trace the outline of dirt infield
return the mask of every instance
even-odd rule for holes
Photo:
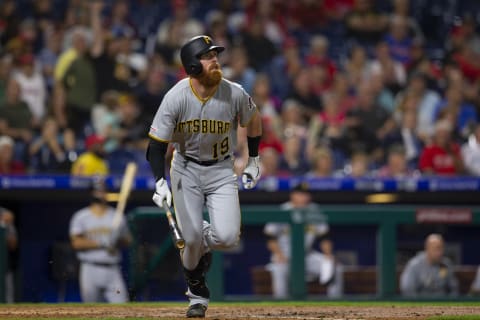
[[[239,320],[244,319],[269,319],[296,320],[300,319],[345,320],[378,320],[382,319],[395,320],[406,320],[411,319],[422,320],[434,316],[459,315],[478,315],[480,320],[480,306],[400,306],[396,305],[368,306],[330,306],[326,305],[294,306],[251,306],[247,304],[226,306],[212,304],[207,312],[207,318],[216,320],[231,319]],[[56,318],[71,319],[79,318],[98,319],[124,318],[139,319],[183,319],[186,306],[153,305],[148,306],[131,304],[114,306],[76,305],[6,305],[0,306],[0,319],[19,319],[23,318],[28,319]]]

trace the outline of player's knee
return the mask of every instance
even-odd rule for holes
[[[214,242],[217,247],[224,248],[229,248],[233,247],[237,245],[239,241],[239,235],[235,233],[220,233],[212,236]]]

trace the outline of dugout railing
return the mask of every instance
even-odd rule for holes
[[[480,208],[456,206],[452,207],[440,206],[372,205],[323,205],[318,213],[306,212],[302,210],[283,211],[277,206],[250,206],[244,205],[242,209],[242,225],[263,225],[268,222],[279,222],[291,224],[292,257],[291,274],[290,278],[291,286],[291,299],[302,300],[308,296],[304,278],[304,234],[305,224],[323,221],[325,215],[330,225],[369,226],[376,226],[376,251],[378,271],[377,282],[377,299],[388,299],[396,296],[396,270],[397,226],[413,224],[455,224],[476,225],[480,224]],[[157,252],[141,272],[137,272],[135,257],[139,242],[134,238],[134,242],[131,248],[130,261],[130,287],[135,288],[141,288],[148,280],[149,275],[155,268],[165,255],[166,251],[173,245],[170,235],[166,235]],[[208,280],[212,300],[218,301],[225,300],[223,272],[223,253],[216,251],[213,255],[213,260]],[[135,236],[135,225],[138,219],[146,219],[165,214],[163,210],[156,207],[137,207],[129,213],[129,223]]]

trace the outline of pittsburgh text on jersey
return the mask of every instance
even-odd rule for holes
[[[229,132],[231,123],[219,120],[197,119],[192,120],[182,121],[177,124],[174,130],[175,133],[203,133],[224,134]]]

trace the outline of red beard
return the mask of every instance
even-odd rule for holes
[[[198,79],[200,83],[206,87],[212,87],[217,86],[220,82],[223,76],[221,69],[213,67],[210,68],[210,69],[205,72],[204,71]]]

